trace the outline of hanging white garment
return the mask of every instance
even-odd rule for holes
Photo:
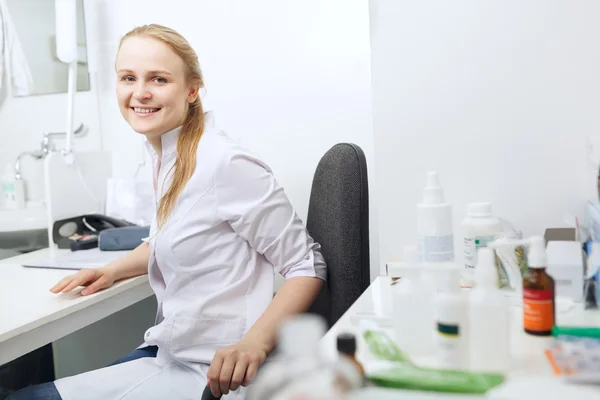
[[[14,96],[25,96],[33,93],[33,81],[30,70],[14,25],[10,17],[8,8],[5,0],[0,0],[0,107],[5,99]]]

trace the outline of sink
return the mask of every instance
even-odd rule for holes
[[[9,249],[21,252],[31,251],[48,246],[46,215],[46,210],[42,202],[28,202],[26,209],[10,209],[0,208],[0,249]]]

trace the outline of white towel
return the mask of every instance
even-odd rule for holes
[[[21,46],[15,27],[10,17],[7,5],[5,0],[0,0],[0,107],[6,98],[13,96],[24,96],[33,93],[33,81],[29,67]]]

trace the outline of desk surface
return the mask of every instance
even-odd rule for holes
[[[50,257],[49,248],[0,261],[0,365],[56,340],[146,298],[153,294],[149,286],[147,275],[132,278],[118,282],[110,288],[88,296],[82,296],[79,289],[67,294],[53,295],[49,290],[54,284],[64,277],[76,271],[70,270],[27,268],[22,267],[22,263],[42,261]]]
[[[398,286],[390,286],[390,277],[382,276],[377,278],[322,339],[322,349],[330,356],[335,356],[336,338],[339,333],[346,332],[354,333],[357,338],[357,358],[364,362],[373,359],[368,350],[367,345],[361,335],[360,319],[369,320],[376,323],[393,339],[394,335],[391,325],[391,317],[388,313],[391,299],[391,290]],[[553,377],[552,370],[542,352],[552,339],[535,337],[523,333],[521,309],[513,306],[511,325],[511,371],[508,375],[508,380],[527,378],[543,379]],[[357,394],[360,398],[399,399],[438,399],[469,400],[485,398],[482,396],[431,393],[378,388],[369,388]],[[564,313],[557,313],[557,322],[563,326],[600,326],[600,310],[584,311],[580,303]],[[412,358],[419,365],[435,367],[438,360],[433,357]]]

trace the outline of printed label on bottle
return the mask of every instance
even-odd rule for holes
[[[527,330],[540,332],[553,330],[554,322],[553,297],[553,290],[545,290],[529,289],[523,288],[523,305],[524,327]]]
[[[474,269],[477,264],[477,253],[478,249],[482,247],[486,247],[488,243],[492,242],[498,238],[494,235],[489,235],[485,236],[464,236],[464,261],[466,269]]]
[[[437,343],[440,360],[441,363],[444,368],[458,368],[463,367],[463,362],[466,358],[465,339],[461,337],[460,327],[455,324],[437,323]]]
[[[453,235],[446,235],[444,236],[419,236],[418,247],[421,262],[437,262],[452,261],[454,258],[453,239]]]

